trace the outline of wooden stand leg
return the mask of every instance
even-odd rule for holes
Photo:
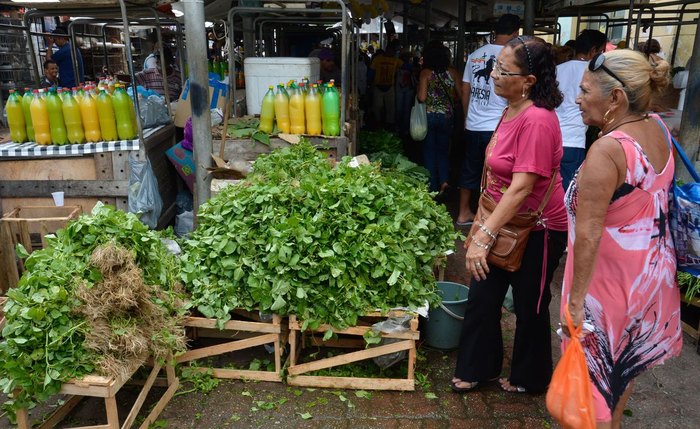
[[[107,428],[112,429],[120,429],[119,422],[118,411],[116,401],[116,397],[113,396],[105,398],[105,404],[107,419]]]

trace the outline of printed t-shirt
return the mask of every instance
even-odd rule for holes
[[[534,173],[541,177],[536,182],[531,193],[517,212],[524,213],[529,210],[536,211],[548,188],[553,169],[559,167],[563,153],[559,124],[555,112],[531,105],[513,119],[503,120],[486,150],[486,162],[489,168],[487,178],[487,190],[498,203],[511,182],[513,173]],[[545,207],[542,218],[546,221],[547,228],[559,231],[567,231],[567,217],[564,204],[564,194],[560,174],[556,174],[554,187],[550,199]]]
[[[375,71],[373,84],[380,89],[387,90],[393,86],[396,73],[403,63],[399,58],[380,55],[375,58],[372,62],[370,68]]]
[[[503,45],[487,44],[473,52],[468,58],[463,75],[463,82],[468,83],[471,87],[467,118],[465,128],[471,131],[493,131],[496,127],[500,117],[507,104],[505,100],[495,93],[493,80],[490,75],[496,63],[496,59],[503,47]]]
[[[579,86],[585,71],[588,65],[588,61],[575,60],[571,60],[557,66],[556,74],[559,88],[563,95],[563,101],[561,105],[555,109],[560,123],[563,143],[564,147],[585,149],[587,126],[583,123],[580,110],[575,101],[580,91]]]

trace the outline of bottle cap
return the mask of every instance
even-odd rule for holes
[[[16,91],[13,89],[12,89],[8,91],[10,92],[8,93],[12,94]]]

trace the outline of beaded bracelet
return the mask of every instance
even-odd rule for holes
[[[482,224],[480,223],[478,223],[479,229],[486,234],[493,240],[496,240],[496,234],[495,234]]]

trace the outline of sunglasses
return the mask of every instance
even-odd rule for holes
[[[598,53],[593,57],[589,63],[588,67],[589,71],[594,72],[601,69],[605,72],[610,76],[617,80],[623,87],[627,86],[625,84],[619,77],[603,64],[605,60],[605,57],[603,53]]]

